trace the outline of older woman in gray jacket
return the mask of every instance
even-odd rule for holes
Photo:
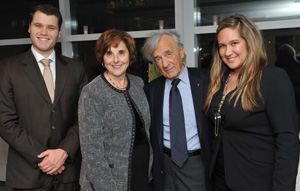
[[[141,78],[126,73],[126,70],[131,63],[136,61],[137,56],[134,39],[128,33],[114,29],[104,32],[97,41],[95,51],[98,60],[107,70],[83,88],[79,103],[79,132],[82,157],[83,157],[80,178],[80,184],[83,190],[88,191],[130,191],[151,190],[152,147],[150,146],[149,137],[150,115],[148,103],[145,95],[143,89],[144,84]]]

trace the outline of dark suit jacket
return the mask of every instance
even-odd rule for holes
[[[150,134],[151,142],[153,149],[153,190],[158,191],[164,191],[164,168],[163,135],[163,107],[164,93],[165,83],[166,77],[161,76],[145,86],[145,91],[149,102],[151,115],[151,121]],[[191,88],[195,111],[199,138],[201,143],[201,155],[204,163],[206,175],[206,181],[208,190],[211,190],[211,184],[209,183],[208,176],[210,161],[211,146],[210,148],[212,133],[212,128],[209,124],[209,122],[202,112],[202,108],[206,93],[209,82],[209,74],[207,70],[201,69],[190,69],[189,67],[188,71]]]
[[[278,64],[277,66],[282,68],[285,69],[289,76],[293,85],[295,91],[296,103],[297,113],[300,114],[300,77],[300,62],[299,62],[292,57],[287,57],[281,61],[283,62],[281,63],[277,62],[276,64]]]
[[[242,110],[240,99],[235,107],[233,107],[234,101],[228,103],[229,94],[226,98],[226,102],[222,105],[222,125],[223,131],[214,141],[212,158],[213,160],[212,173],[213,171],[221,140],[223,144],[225,176],[227,185],[233,190],[254,191],[294,191],[298,166],[299,148],[298,127],[296,115],[295,100],[293,88],[288,76],[284,70],[273,66],[268,66],[263,71],[261,87],[262,99],[257,96],[256,100],[259,105],[253,112],[246,112]],[[214,97],[210,109],[209,116],[213,122],[214,119],[214,112],[221,99],[222,90]]]
[[[56,70],[55,99],[52,105],[45,83],[35,58],[30,50],[25,53],[0,61],[0,135],[9,145],[6,181],[6,186],[17,188],[37,188],[47,184],[52,177],[42,172],[37,165],[42,160],[37,158],[40,153],[48,149],[54,149],[61,148],[67,151],[69,156],[65,165],[66,168],[61,175],[57,175],[57,179],[64,183],[78,181],[81,161],[81,156],[79,146],[79,141],[77,119],[77,104],[81,89],[87,82],[84,67],[82,63],[60,55],[56,55]]]

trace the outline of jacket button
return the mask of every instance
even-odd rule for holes
[[[56,129],[56,127],[54,126],[52,126],[52,129]]]
[[[161,174],[163,174],[163,171],[160,171]]]
[[[55,109],[53,109],[52,112],[53,114],[55,111]]]
[[[110,169],[111,168],[114,168],[114,164],[109,164]]]

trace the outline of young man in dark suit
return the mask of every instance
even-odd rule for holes
[[[34,8],[30,14],[29,32],[32,43],[31,49],[26,52],[16,56],[0,61],[0,135],[9,145],[6,181],[6,185],[17,190],[53,191],[56,190],[75,191],[80,189],[78,184],[81,159],[79,144],[77,117],[77,103],[82,88],[87,82],[84,66],[81,62],[59,55],[54,51],[54,47],[61,33],[62,16],[58,9],[52,5],[42,4]]]
[[[200,69],[190,69],[183,63],[184,51],[178,35],[173,32],[162,31],[152,34],[146,41],[143,47],[144,58],[156,64],[163,76],[152,81],[144,88],[149,102],[151,114],[151,126],[150,130],[151,136],[151,143],[154,151],[153,174],[153,186],[155,191],[196,190],[212,190],[212,186],[208,178],[208,174],[210,159],[210,146],[212,134],[212,130],[207,119],[202,112],[202,108],[206,92],[209,82],[209,76],[208,71]],[[173,90],[173,86],[175,91],[179,90],[181,96],[181,101],[174,101],[171,97]],[[182,108],[173,114],[174,106],[178,105],[182,102]],[[179,81],[177,90],[172,82]],[[179,126],[178,118],[182,119]],[[177,137],[172,135],[177,131]],[[180,134],[177,129],[182,129]],[[175,145],[179,142],[181,143],[179,146]],[[185,136],[178,136],[183,133]]]

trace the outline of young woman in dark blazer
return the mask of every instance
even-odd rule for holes
[[[257,191],[295,191],[299,151],[298,125],[296,114],[295,99],[292,85],[286,72],[274,66],[269,66],[262,36],[256,25],[245,16],[237,14],[223,20],[217,28],[217,37],[214,49],[214,59],[210,73],[211,81],[206,100],[204,110],[215,124],[214,131],[215,137],[213,143],[211,174],[214,180],[214,190]]]

